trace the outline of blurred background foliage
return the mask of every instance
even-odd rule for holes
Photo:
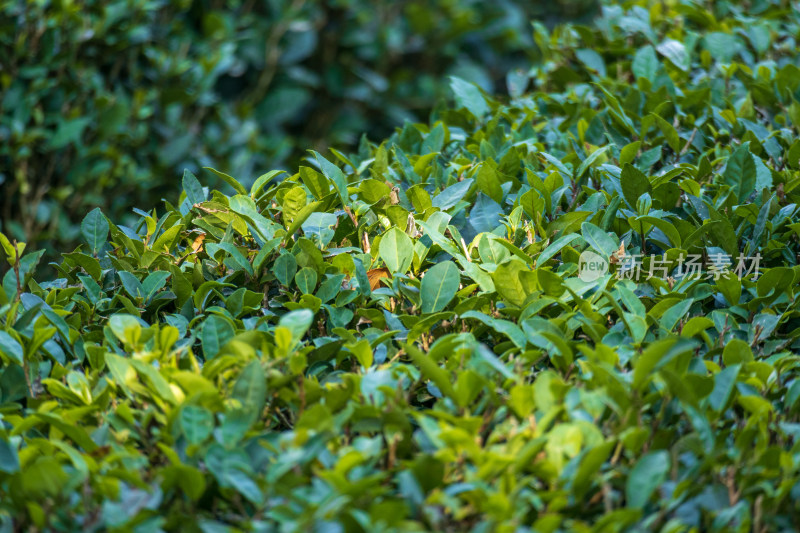
[[[449,75],[475,82],[490,93],[506,94],[506,75],[516,69],[528,69],[542,57],[533,38],[532,21],[548,25],[592,19],[595,0],[559,0],[545,4],[515,0],[436,0],[373,2],[368,0],[172,1],[148,0],[86,1],[0,1],[0,204],[3,232],[36,248],[71,250],[79,234],[79,220],[96,205],[110,216],[123,221],[134,206],[146,208],[178,190],[181,170],[212,166],[247,183],[268,169],[294,166],[308,149],[338,148],[346,151],[357,144],[362,134],[381,139],[406,120],[422,120],[447,93]],[[200,178],[213,185],[215,176],[203,170]]]

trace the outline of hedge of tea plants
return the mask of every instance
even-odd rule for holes
[[[273,170],[248,183],[217,170],[218,189],[188,170],[180,178],[182,191],[124,224],[94,208],[81,221],[82,244],[57,263],[58,279],[45,282],[35,273],[42,254],[4,236],[0,242],[8,266],[0,295],[0,531],[496,531],[500,532],[623,531],[793,531],[800,519],[800,316],[798,312],[800,163],[799,10],[790,2],[673,2],[608,4],[592,26],[536,26],[534,36],[544,58],[527,72],[510,75],[511,97],[495,98],[461,78],[450,79],[453,100],[426,123],[408,123],[380,143],[364,140],[353,152],[313,151],[291,174]]]
[[[42,1],[13,0],[0,3],[0,231],[38,248],[71,250],[80,238],[80,220],[97,205],[117,221],[129,223],[130,206],[153,206],[179,192],[180,172],[212,165],[239,176],[248,186],[264,167],[285,168],[296,163],[307,148],[355,147],[363,132],[385,136],[404,120],[422,120],[446,90],[448,74],[470,79],[490,91],[501,86],[507,71],[525,66],[539,54],[529,31],[531,19],[545,23],[589,17],[596,9],[596,0],[558,0],[547,5],[507,0],[498,2],[401,0],[397,2],[293,0],[247,1],[180,0]],[[205,182],[217,184],[213,175],[204,174]]]

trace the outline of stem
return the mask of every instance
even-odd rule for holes
[[[13,245],[15,257],[13,268],[15,273],[17,289],[16,291],[15,300],[19,301],[21,297],[22,284],[21,283],[19,267],[20,261],[19,252],[16,239],[13,240]]]
[[[23,357],[23,367],[24,375],[27,387],[31,398],[36,398],[36,395],[33,389],[32,384],[30,378],[29,368],[27,359]]]
[[[646,242],[645,233],[643,227],[643,223],[640,223],[640,234],[642,246],[642,255],[644,256],[646,253]]]

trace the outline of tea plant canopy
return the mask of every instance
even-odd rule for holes
[[[84,243],[57,263],[58,279],[45,282],[35,272],[42,253],[0,236],[7,267],[0,293],[0,529],[154,531],[160,529],[291,531],[791,531],[800,520],[800,395],[798,287],[800,151],[799,10],[787,2],[685,2],[608,4],[592,26],[533,27],[542,62],[507,77],[511,98],[496,98],[461,78],[451,79],[452,101],[427,123],[407,123],[382,142],[363,141],[355,152],[311,152],[295,173],[267,172],[246,186],[219,170],[183,174],[182,193],[138,213],[135,223],[125,225],[93,209],[80,224]],[[227,184],[217,191],[206,185],[213,175]]]

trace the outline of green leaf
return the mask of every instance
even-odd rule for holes
[[[646,175],[630,164],[623,165],[623,168],[620,177],[620,183],[625,200],[632,209],[636,208],[638,200],[642,195],[652,193],[652,188],[650,182]]]
[[[500,333],[506,336],[519,348],[524,348],[527,343],[525,336],[521,328],[512,322],[504,320],[496,319],[485,314],[472,310],[462,313],[461,318],[466,319],[471,318],[476,319]]]
[[[120,341],[132,344],[136,344],[141,334],[142,327],[147,325],[140,318],[128,314],[120,313],[109,317],[108,324],[112,332]]]
[[[16,248],[4,233],[0,232],[0,247],[2,248],[7,260],[8,264],[13,267],[17,259],[22,257],[25,247],[25,243],[17,243]]]
[[[580,181],[582,178],[595,162],[595,161],[607,152],[611,148],[610,144],[596,150],[591,154],[584,160],[582,162],[578,168],[575,177],[577,181]]]
[[[297,263],[295,257],[290,253],[285,253],[278,256],[277,260],[274,261],[272,272],[283,286],[288,288],[297,271]]]
[[[450,87],[455,95],[455,99],[457,106],[468,109],[476,118],[480,119],[489,112],[489,107],[483,95],[478,87],[473,84],[454,76],[450,76]]]
[[[214,427],[214,422],[212,414],[206,409],[199,406],[189,405],[182,408],[179,418],[180,427],[190,444],[196,445],[201,443],[209,437]]]
[[[263,494],[258,486],[249,475],[252,471],[249,459],[244,450],[227,450],[220,445],[215,443],[205,453],[205,463],[208,469],[214,476],[222,487],[233,488],[252,503],[259,505],[263,499]]]
[[[491,234],[484,233],[478,242],[478,249],[481,260],[485,263],[502,264],[510,257],[510,253],[508,249],[500,243],[498,238]]]
[[[68,422],[67,420],[52,413],[48,413],[39,411],[31,415],[37,418],[56,428],[63,433],[76,444],[84,449],[88,453],[94,452],[98,447],[91,438],[84,427]]]
[[[639,356],[634,363],[633,381],[632,382],[634,389],[641,389],[652,377],[652,373],[658,364],[666,360],[666,354],[672,349],[676,342],[676,338],[666,338],[650,344]]]
[[[379,245],[379,254],[389,270],[393,273],[405,274],[411,266],[414,254],[413,247],[413,242],[407,234],[396,227],[393,227],[382,236]]]
[[[730,366],[740,364],[752,362],[754,358],[751,348],[747,343],[739,339],[732,339],[725,344],[722,359],[726,366]]]
[[[298,287],[303,294],[313,294],[317,281],[317,272],[313,269],[309,267],[304,267],[298,271],[295,277],[295,281]]]
[[[0,330],[0,351],[4,356],[22,366],[24,358],[24,351],[22,345],[8,333]]]
[[[430,194],[425,190],[424,186],[420,184],[421,185],[415,185],[409,188],[406,192],[406,196],[415,208],[417,212],[421,213],[423,212],[432,206],[432,200]]]
[[[565,246],[569,245],[578,240],[583,240],[583,238],[580,234],[572,233],[560,237],[551,243],[541,252],[537,258],[537,265],[542,265],[545,263],[562,250]]]
[[[536,270],[536,276],[539,285],[546,295],[556,298],[560,297],[564,293],[565,289],[562,278],[556,273],[546,269],[547,268],[540,268]]]
[[[302,309],[285,314],[279,321],[279,326],[287,328],[291,333],[294,340],[299,341],[309,329],[313,321],[314,313],[307,309]]]
[[[86,215],[81,223],[81,231],[83,236],[86,240],[95,255],[107,241],[109,230],[109,224],[99,208],[95,208]]]
[[[672,39],[665,39],[662,43],[658,45],[657,50],[660,54],[664,55],[670,62],[682,71],[688,71],[690,66],[690,60],[689,55],[684,45],[679,41]]]
[[[716,285],[729,304],[733,306],[738,305],[742,292],[742,285],[737,276],[730,274],[726,276],[722,276],[716,281]]]
[[[632,64],[632,71],[637,79],[647,79],[652,83],[656,78],[660,65],[655,49],[651,45],[647,45],[639,48],[634,57]]]
[[[602,77],[606,77],[606,67],[602,56],[594,50],[590,49],[580,49],[575,52],[577,58],[591,71],[593,71]]]
[[[204,354],[207,360],[212,358],[217,355],[222,347],[235,335],[235,331],[228,321],[216,315],[212,315],[205,320],[202,327],[200,336]]]
[[[588,244],[602,255],[606,259],[610,258],[613,253],[619,249],[619,244],[604,231],[595,225],[588,222],[583,222],[581,226],[581,230],[583,238]]]
[[[366,369],[372,366],[374,358],[373,351],[368,340],[362,339],[356,343],[347,345],[347,347],[355,356],[361,366]]]
[[[254,275],[254,270],[248,259],[241,253],[237,247],[230,243],[224,242],[216,243],[216,246],[230,254],[232,260],[239,268],[245,271],[250,275]]]
[[[306,204],[306,192],[301,186],[296,186],[287,191],[282,200],[282,206],[284,218],[284,224],[288,227],[290,226],[292,221],[294,221],[297,215]]]
[[[299,174],[303,183],[317,200],[321,200],[330,194],[331,190],[331,182],[323,175],[310,167],[302,166],[299,169]]]
[[[262,366],[260,360],[254,359],[247,364],[241,371],[234,384],[232,394],[232,398],[238,400],[242,408],[247,413],[248,427],[257,421],[265,405],[267,392],[266,381],[266,377]]]
[[[261,191],[272,179],[281,174],[286,172],[282,170],[272,170],[258,177],[255,181],[251,187],[250,192],[251,198],[255,198]]]
[[[224,181],[233,188],[237,194],[247,195],[247,191],[245,187],[234,178],[229,175],[210,167],[202,167],[207,170],[213,173]]]
[[[512,260],[498,267],[493,274],[492,277],[497,293],[506,301],[516,306],[521,306],[533,291],[535,284],[536,274],[528,268],[526,264],[518,260]]]
[[[12,474],[19,471],[20,467],[20,463],[17,450],[11,443],[0,437],[0,472],[4,472],[8,474]]]
[[[192,206],[203,202],[206,200],[206,194],[202,186],[193,173],[186,169],[183,176],[182,183],[183,189],[186,194],[187,199]]]
[[[412,359],[414,363],[420,370],[423,376],[432,381],[441,392],[449,398],[455,398],[456,394],[451,381],[451,378],[447,372],[438,366],[436,362],[428,355],[423,353],[411,344],[406,344],[405,349]]]
[[[682,242],[681,235],[674,225],[667,221],[650,216],[636,217],[637,221],[652,225],[662,231],[669,240],[666,244],[676,248],[680,248]]]
[[[583,497],[591,487],[592,481],[598,478],[597,474],[603,464],[608,458],[615,445],[614,441],[609,441],[594,447],[586,452],[579,464],[572,481],[572,489],[577,499]]]
[[[444,261],[435,265],[427,271],[422,280],[420,289],[421,305],[421,311],[424,313],[435,313],[443,310],[453,298],[458,290],[460,283],[460,272],[456,264],[451,261]]]
[[[717,373],[714,377],[714,387],[708,399],[711,408],[718,412],[722,411],[725,407],[730,397],[737,379],[741,366],[737,364],[729,366]]]
[[[144,288],[143,288],[141,283],[137,277],[129,272],[123,271],[119,271],[117,274],[126,292],[133,298],[143,298],[145,294]]]
[[[294,220],[288,228],[286,233],[285,240],[288,241],[293,236],[312,213],[316,212],[321,204],[322,203],[317,201],[306,205],[296,214]]]
[[[670,333],[673,330],[679,321],[687,316],[694,301],[691,297],[686,300],[679,302],[672,306],[664,312],[659,320],[660,326]]]
[[[151,248],[154,251],[167,253],[171,250],[184,227],[181,223],[168,228],[156,239]]]
[[[668,452],[661,450],[646,453],[639,459],[628,476],[625,490],[627,506],[631,508],[643,508],[656,490],[666,479],[671,466],[670,456]]]
[[[682,148],[681,140],[678,133],[674,127],[662,117],[652,112],[651,115],[667,141],[668,144],[674,153],[679,153]]]
[[[359,292],[363,295],[367,297],[371,295],[371,288],[367,272],[361,259],[354,256],[353,260],[355,272],[355,277],[358,283]]]
[[[757,175],[755,162],[747,144],[738,147],[728,159],[725,170],[723,174],[723,183],[731,187],[736,199],[740,203],[744,202],[753,192],[755,188]]]
[[[334,184],[335,188],[338,193],[343,205],[349,205],[349,194],[347,190],[347,179],[345,175],[339,167],[329,161],[320,154],[312,150],[309,151],[314,154],[319,164],[323,174]]]
[[[504,195],[495,170],[485,163],[479,167],[476,177],[476,181],[479,189],[485,194],[499,204],[502,204],[504,200]]]

